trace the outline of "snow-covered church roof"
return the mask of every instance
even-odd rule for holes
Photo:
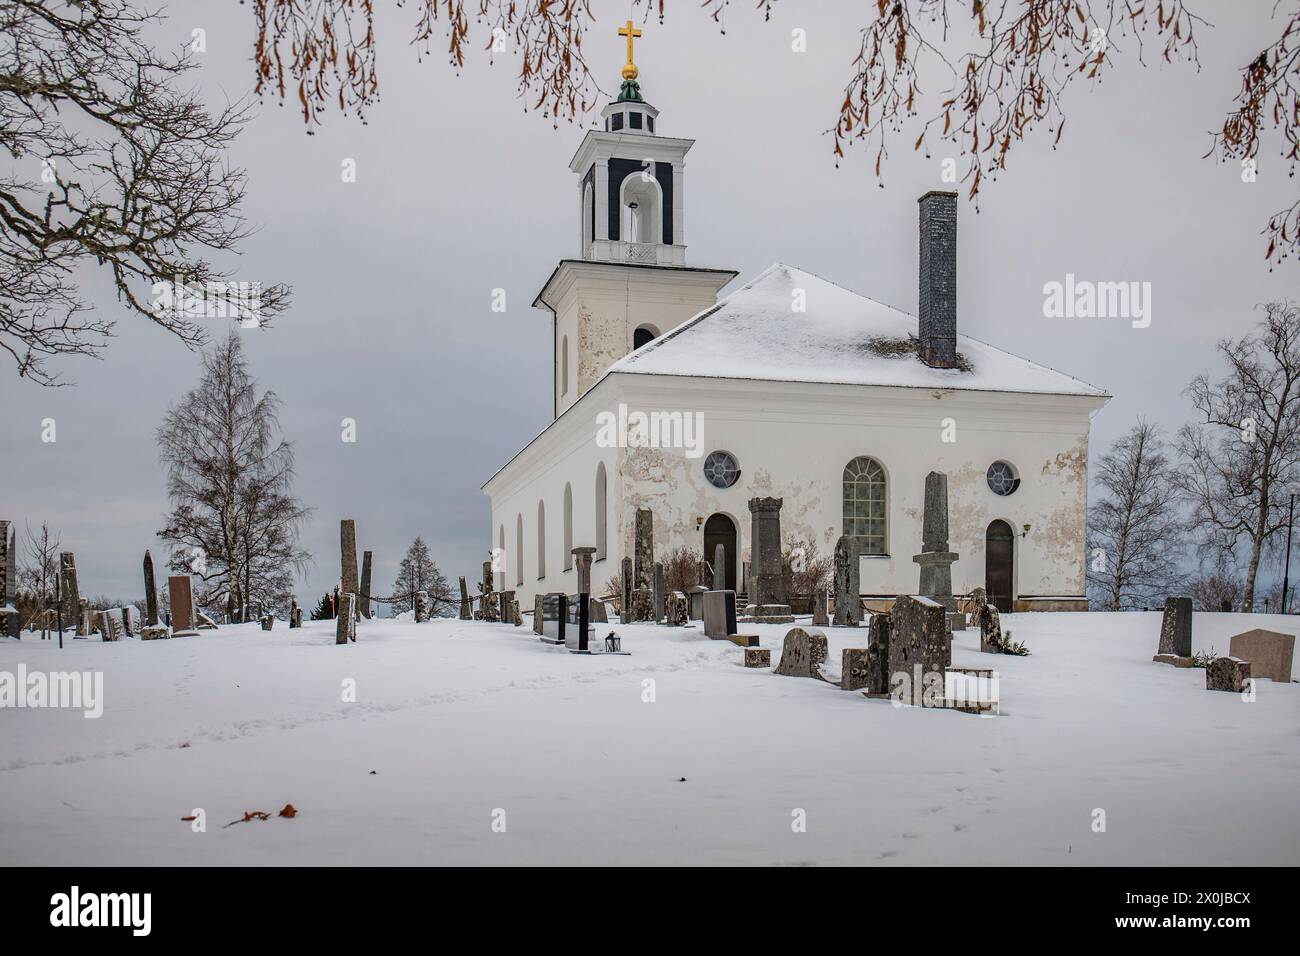
[[[790,266],[778,262],[714,306],[611,365],[610,372],[722,378],[973,390],[1109,397],[1105,390],[958,333],[956,345],[963,368],[933,368],[920,361],[915,352],[917,318]],[[801,289],[803,312],[794,308]]]

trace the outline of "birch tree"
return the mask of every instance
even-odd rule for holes
[[[1228,374],[1217,382],[1200,374],[1185,389],[1201,420],[1181,428],[1176,444],[1184,464],[1175,475],[1178,487],[1189,497],[1193,524],[1208,555],[1228,554],[1242,547],[1247,555],[1241,610],[1253,611],[1261,557],[1286,529],[1288,496],[1300,478],[1300,310],[1290,302],[1271,302],[1263,305],[1264,321],[1241,339],[1222,339],[1217,346],[1228,367]]]
[[[1097,484],[1101,495],[1090,509],[1088,521],[1088,585],[1102,608],[1115,611],[1145,607],[1162,600],[1178,578],[1183,551],[1180,546],[1185,535],[1176,498],[1169,493],[1174,477],[1164,441],[1158,427],[1140,419],[1136,425],[1121,437],[1097,460]]]

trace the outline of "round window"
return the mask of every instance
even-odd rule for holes
[[[737,461],[733,455],[725,451],[714,451],[707,456],[704,465],[704,473],[710,484],[720,489],[729,488],[735,484],[739,476],[739,469]]]
[[[989,488],[996,494],[1000,496],[1009,496],[1019,488],[1020,480],[1015,468],[1008,462],[999,459],[989,466],[986,477]]]

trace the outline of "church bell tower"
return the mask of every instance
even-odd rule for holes
[[[553,313],[555,342],[555,416],[559,416],[595,383],[612,363],[716,303],[718,291],[738,274],[732,270],[691,268],[686,263],[684,187],[685,157],[695,141],[660,135],[658,110],[642,98],[633,42],[643,34],[630,20],[618,32],[626,39],[627,59],[618,96],[601,110],[601,128],[588,130],[569,165],[578,178],[580,259],[562,259],[534,303]]]

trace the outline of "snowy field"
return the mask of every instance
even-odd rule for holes
[[[0,642],[0,670],[100,670],[104,676],[104,713],[96,720],[71,710],[0,709],[0,864],[1046,864],[1057,865],[1300,864],[1300,685],[1259,681],[1256,701],[1204,690],[1204,671],[1153,664],[1160,614],[1008,614],[1004,626],[1033,650],[1028,658],[982,656],[974,630],[955,636],[954,664],[997,664],[1001,677],[1001,717],[896,707],[824,683],[742,668],[740,647],[707,640],[699,629],[615,625],[632,656],[582,657],[543,644],[525,627],[469,622],[363,621],[355,645],[334,646],[332,621],[263,633],[254,623],[164,642]],[[1253,626],[1295,632],[1295,617],[1197,614],[1193,646],[1227,652],[1228,636]],[[866,630],[827,629],[836,665],[841,647],[865,645]],[[776,660],[785,626],[755,627]],[[181,820],[198,807],[206,811],[206,833]],[[273,818],[222,827],[254,809]],[[1094,807],[1106,811],[1106,833],[1092,832]],[[791,829],[796,809],[806,812],[806,832]],[[294,820],[274,816],[288,802],[300,811]],[[348,679],[355,681],[356,703],[341,700]],[[645,679],[653,679],[655,701],[643,702]],[[504,810],[505,833],[492,830],[497,810]]]

